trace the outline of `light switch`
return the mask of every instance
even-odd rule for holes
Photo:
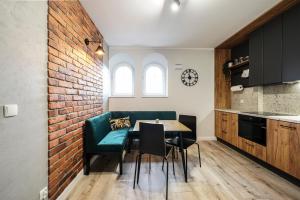
[[[9,105],[4,105],[3,107],[4,117],[12,117],[17,115],[18,113],[18,105],[16,104],[7,104]]]

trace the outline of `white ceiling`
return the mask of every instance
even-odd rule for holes
[[[215,47],[279,2],[281,0],[183,0],[180,10],[177,12],[172,12],[170,8],[170,4],[173,0],[81,0],[81,2],[110,46],[160,47],[167,48],[211,48]]]

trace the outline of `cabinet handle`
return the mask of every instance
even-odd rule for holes
[[[227,132],[223,130],[222,129],[222,133],[227,134]]]
[[[227,120],[223,119],[222,120],[223,122],[227,122]]]
[[[287,126],[283,125],[281,125],[279,126],[286,129],[295,130],[296,130],[296,127]]]

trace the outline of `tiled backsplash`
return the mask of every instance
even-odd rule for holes
[[[276,112],[285,113],[296,114],[300,115],[300,82],[295,84],[288,84],[272,86],[258,87],[246,88],[240,92],[232,92],[231,104],[231,108],[234,109],[244,111],[257,111]]]

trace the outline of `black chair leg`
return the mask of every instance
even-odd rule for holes
[[[164,160],[163,158],[162,167],[162,172],[164,169]]]
[[[197,142],[196,144],[198,147],[198,155],[200,167],[201,167],[201,159],[200,150],[200,146]]]
[[[88,154],[84,154],[84,175],[89,175],[90,169],[90,155]]]
[[[137,180],[137,185],[139,183],[139,179],[140,171],[141,162],[142,154],[140,154],[139,157],[138,163],[138,167]]]
[[[149,173],[150,175],[151,167],[151,155],[149,155]]]
[[[132,137],[129,137],[128,139],[128,143],[127,152],[130,153],[131,151],[132,144],[133,140]]]
[[[121,152],[119,156],[119,174],[122,175],[123,171],[123,152]]]
[[[175,150],[173,146],[172,151],[172,158],[173,172],[174,177],[175,175],[175,168],[174,164]]]
[[[185,167],[186,173],[185,172],[186,179],[187,181],[187,177],[188,165],[187,158],[188,160],[188,151],[186,148],[186,154],[185,159],[186,159],[185,163]]]
[[[135,189],[136,178],[137,168],[138,161],[139,155],[137,155],[136,158],[135,165],[134,178],[133,189]]]
[[[167,167],[166,181],[166,200],[168,199],[168,177],[169,167],[167,158],[164,159],[166,159]]]

